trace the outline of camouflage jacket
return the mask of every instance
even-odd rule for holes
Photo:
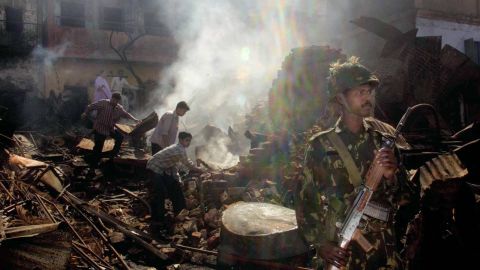
[[[346,129],[340,117],[334,127],[314,135],[310,140],[310,145],[306,152],[304,177],[304,181],[301,191],[297,194],[296,207],[298,226],[306,241],[318,249],[325,241],[335,241],[338,223],[343,222],[346,212],[357,194],[355,187],[350,182],[348,172],[337,151],[330,142],[325,135],[330,132],[336,132],[348,149],[363,179],[374,157],[374,150],[381,147],[382,137],[393,135],[394,129],[389,125],[373,118],[364,119],[364,129],[359,134],[355,134]],[[360,226],[364,235],[375,248],[367,254],[354,243],[348,245],[352,252],[348,265],[348,269],[401,269],[401,263],[395,247],[395,237],[392,219],[385,221],[373,218],[366,218]],[[411,189],[407,185],[406,170],[399,169],[393,182],[382,181],[370,200],[386,208],[392,218],[399,202],[403,198],[408,198]],[[316,267],[321,269],[322,262],[318,256],[313,260]]]

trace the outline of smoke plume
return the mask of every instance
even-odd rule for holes
[[[186,1],[162,1],[160,15],[171,30],[180,47],[178,58],[162,75],[161,88],[157,91],[170,92],[161,108],[157,108],[160,112],[173,108],[178,101],[185,100],[190,104],[191,110],[184,119],[187,127],[201,126],[207,124],[218,126],[224,131],[259,101],[267,99],[267,93],[281,65],[283,59],[292,48],[318,43],[321,35],[317,33],[319,20],[322,16],[322,5],[315,0],[293,1],[242,1],[188,0]]]

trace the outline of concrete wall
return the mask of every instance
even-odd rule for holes
[[[480,14],[480,0],[416,0],[415,3],[416,8],[423,10],[434,11],[434,12],[447,14],[452,16],[463,17],[467,16],[470,17],[478,17]]]
[[[373,17],[395,26],[403,32],[407,32],[415,27],[415,14],[414,0],[391,1],[377,0],[338,0],[334,1],[327,1],[326,10],[327,10],[324,24],[325,30],[332,37],[329,42],[337,48],[341,48],[349,55],[357,55],[364,59],[365,64],[373,68],[377,65],[377,61],[381,51],[385,43],[385,40],[351,23],[351,20],[362,16]]]
[[[441,20],[435,19],[417,18],[416,23],[417,28],[419,29],[418,36],[442,36],[442,46],[448,44],[454,47],[460,51],[465,53],[464,41],[468,39],[472,38],[476,41],[480,41],[480,25],[472,25]]]
[[[60,0],[45,0],[47,4],[47,46],[50,48],[66,45],[66,49],[63,56],[68,57],[88,59],[93,59],[118,60],[119,58],[111,48],[109,43],[111,31],[100,29],[100,21],[101,14],[100,10],[104,7],[120,7],[124,9],[127,25],[133,32],[134,37],[143,32],[143,15],[145,10],[140,5],[141,1],[109,0],[98,1],[96,0],[87,0],[82,2],[85,6],[85,27],[75,27],[61,26],[59,18],[60,14]],[[177,48],[175,41],[170,35],[145,35],[136,41],[130,48],[127,54],[130,60],[157,63],[168,63],[175,57]],[[115,32],[111,40],[115,48],[125,44],[129,41],[128,36],[123,32]]]
[[[143,19],[145,8],[140,0],[75,0],[84,4],[85,10],[85,27],[76,27],[62,26],[60,22],[61,10],[61,0],[43,0],[47,14],[46,27],[47,31],[46,40],[47,49],[55,54],[53,65],[45,67],[44,76],[45,81],[43,95],[47,96],[52,91],[57,93],[63,91],[65,86],[80,86],[89,88],[89,94],[93,93],[93,82],[99,70],[104,70],[108,73],[117,74],[117,69],[123,69],[128,77],[129,83],[135,85],[136,81],[121,62],[119,57],[110,46],[110,37],[112,30],[101,30],[102,19],[101,19],[103,7],[110,7],[123,8],[125,20],[128,28],[134,37],[143,32]],[[152,35],[146,34],[134,42],[126,53],[128,58],[133,64],[134,69],[137,74],[144,82],[150,80],[158,81],[160,77],[160,72],[162,68],[172,62],[176,56],[177,48],[175,40],[170,35]],[[123,32],[113,32],[112,41],[113,46],[118,48],[129,42],[127,34]]]
[[[442,46],[448,44],[465,53],[464,41],[468,39],[472,38],[476,41],[480,41],[480,0],[416,0],[415,4],[417,11],[416,27],[419,29],[418,36],[442,36]]]
[[[36,93],[43,84],[39,71],[41,68],[38,62],[30,55],[34,47],[41,42],[41,27],[42,11],[39,7],[39,0],[0,0],[0,20],[2,20],[0,27],[0,85],[1,83],[0,91],[7,90],[21,90],[30,93]],[[23,30],[21,35],[5,31],[6,29],[3,20],[6,20],[6,15],[5,8],[9,7],[22,10],[23,22]]]
[[[24,13],[23,14],[23,19],[25,23],[37,23],[38,15],[37,6],[37,2],[40,0],[0,0],[0,20],[4,20],[5,19],[5,15],[3,7],[8,6],[14,8],[23,9]]]

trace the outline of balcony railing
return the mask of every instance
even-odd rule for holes
[[[3,53],[22,54],[29,53],[35,46],[41,42],[41,25],[36,23],[16,22],[8,22],[5,20],[0,20],[0,51]]]

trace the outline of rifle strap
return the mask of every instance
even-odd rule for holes
[[[328,139],[336,149],[346,168],[349,175],[349,181],[354,187],[358,187],[362,182],[361,174],[345,144],[335,131],[326,133]]]

